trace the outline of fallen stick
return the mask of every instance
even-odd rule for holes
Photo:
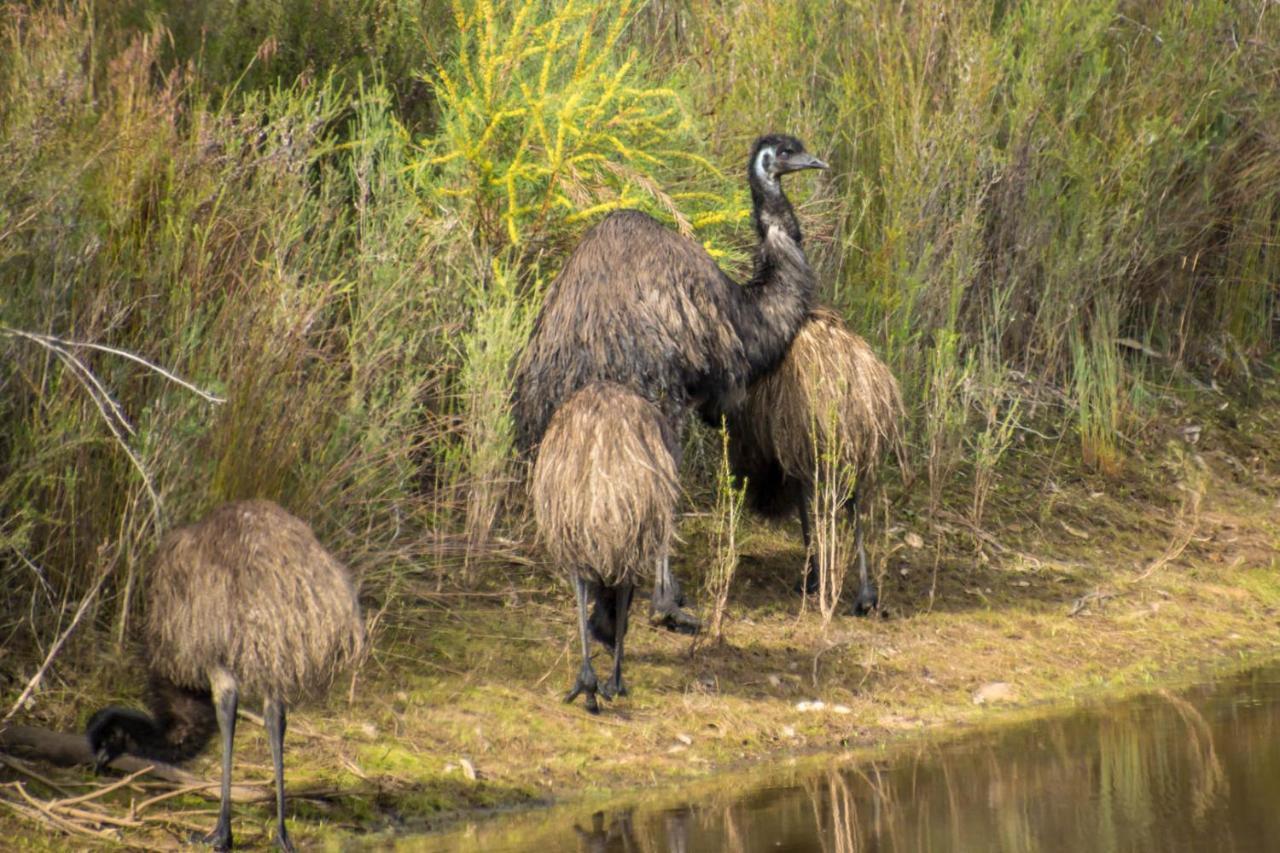
[[[94,766],[95,759],[84,736],[25,725],[12,725],[0,731],[0,751],[22,758],[34,759],[61,766]],[[145,775],[189,788],[192,792],[217,800],[219,782],[207,780],[173,765],[144,759],[129,755],[121,755],[107,766],[121,772]],[[272,791],[269,785],[248,785],[240,784],[231,786],[231,799],[235,802],[257,802],[271,799]]]

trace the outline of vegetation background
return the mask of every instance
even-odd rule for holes
[[[127,637],[147,559],[161,531],[230,498],[271,496],[313,522],[321,538],[362,574],[367,598],[385,602],[405,575],[433,574],[441,586],[502,582],[530,542],[507,415],[508,365],[524,340],[544,289],[582,231],[608,209],[640,206],[703,242],[727,268],[741,273],[753,241],[743,167],[749,140],[765,130],[791,131],[834,167],[825,176],[792,182],[824,295],[893,367],[907,397],[910,476],[889,481],[888,495],[927,515],[959,517],[979,533],[1005,482],[1033,458],[1083,476],[1123,478],[1154,464],[1143,452],[1181,388],[1214,387],[1246,400],[1280,333],[1280,8],[1268,0],[1048,0],[971,3],[966,0],[609,0],[605,2],[381,0],[121,1],[8,4],[0,7],[0,608],[0,671],[42,656],[77,617],[77,643]],[[690,510],[715,515],[719,441],[695,432],[687,455]],[[16,696],[28,674],[0,685]]]

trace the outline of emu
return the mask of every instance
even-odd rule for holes
[[[286,704],[326,686],[342,665],[358,654],[363,642],[363,623],[350,573],[318,543],[309,526],[271,501],[251,500],[222,504],[201,521],[170,531],[161,541],[148,578],[144,635],[148,657],[150,714],[113,706],[98,711],[90,720],[87,733],[99,770],[124,752],[175,764],[197,755],[218,730],[222,745],[221,805],[216,827],[206,839],[218,850],[231,849],[230,800],[232,749],[239,696],[261,697],[276,782],[277,842],[283,850],[293,850],[284,821],[283,741],[286,724]]]
[[[542,438],[553,415],[574,392],[596,380],[616,382],[656,405],[679,442],[689,409],[740,394],[753,380],[775,367],[812,306],[816,279],[802,248],[802,235],[796,215],[782,188],[782,176],[799,170],[828,168],[791,135],[766,135],[754,142],[746,170],[753,201],[752,219],[759,240],[751,280],[741,287],[730,279],[698,243],[667,228],[648,215],[632,210],[613,212],[585,234],[549,290],[513,374],[513,409],[518,447],[528,455]],[[680,610],[680,589],[665,562],[659,569],[650,611],[669,627],[697,629],[697,620]]]
[[[751,385],[745,398],[724,413],[730,436],[730,464],[737,476],[746,478],[750,506],[765,516],[781,517],[795,511],[799,515],[807,556],[803,591],[816,592],[819,574],[810,540],[817,461],[834,452],[840,466],[855,473],[855,487],[846,504],[854,520],[855,551],[858,559],[860,587],[852,613],[864,616],[878,605],[878,595],[869,578],[863,539],[862,508],[886,452],[900,449],[900,423],[904,404],[895,378],[863,338],[850,331],[837,313],[826,308],[815,308],[792,342],[778,367]]]
[[[675,435],[655,405],[616,383],[594,382],[575,393],[552,417],[537,453],[529,488],[539,536],[552,559],[566,574],[575,592],[583,657],[579,675],[564,701],[571,702],[581,694],[589,713],[600,713],[596,693],[608,699],[628,693],[622,675],[628,615],[636,580],[665,559],[673,530],[678,491]],[[590,634],[612,639],[614,665],[611,680],[600,686],[590,660]],[[597,603],[592,618],[605,623],[593,631],[586,611],[589,598]]]

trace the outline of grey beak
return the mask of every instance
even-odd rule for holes
[[[806,152],[794,155],[787,161],[786,168],[788,172],[806,169],[820,169],[824,170],[829,168],[828,164]]]

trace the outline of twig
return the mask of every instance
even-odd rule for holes
[[[28,777],[65,796],[71,795],[67,789],[50,779],[26,766],[26,763],[17,758],[0,755],[0,763]]]
[[[82,600],[74,615],[70,624],[57,639],[49,651],[40,667],[28,682],[25,688],[0,722],[0,726],[8,722],[27,701],[42,680],[46,671],[72,631],[76,628],[88,607],[93,602],[110,572],[110,564],[100,574],[92,589]]]
[[[140,776],[150,773],[153,767],[144,767],[108,785],[96,789],[84,795],[53,801],[49,804],[51,808],[58,808],[94,800],[131,783]]]
[[[222,404],[226,402],[226,398],[216,396],[182,379],[166,369],[137,355],[124,350],[99,344],[61,339],[53,336],[27,332],[0,326],[0,333],[28,339],[46,346],[81,347],[109,353],[123,357],[147,368],[176,384],[189,390],[203,399],[215,404]]]

